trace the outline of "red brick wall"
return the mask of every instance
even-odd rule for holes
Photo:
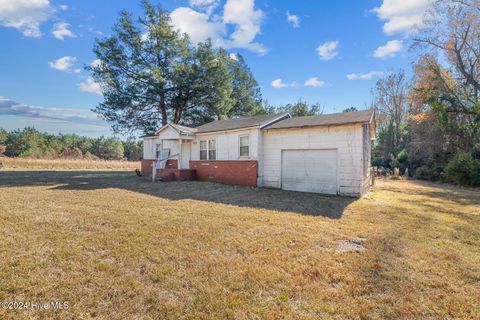
[[[151,176],[152,172],[152,165],[155,160],[142,160],[141,163],[141,170],[142,176]]]
[[[190,169],[195,169],[197,180],[202,181],[212,181],[230,184],[244,185],[253,186],[257,186],[257,161],[247,160],[242,161],[226,160],[217,160],[215,161],[190,161]]]
[[[152,172],[152,165],[155,160],[142,160],[141,163],[141,172],[143,176],[151,176]],[[167,161],[165,169],[178,169],[178,161],[175,159],[169,159]]]
[[[162,177],[164,181],[192,181],[196,180],[196,174],[195,170],[185,169],[173,169],[167,168],[165,169],[157,169],[157,177]]]
[[[170,159],[168,160],[167,160],[165,168],[168,169],[178,169],[178,161],[175,159]]]

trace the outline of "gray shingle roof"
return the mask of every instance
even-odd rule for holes
[[[281,117],[283,115],[287,117],[288,113],[277,113],[275,114],[267,114],[255,116],[251,116],[234,119],[219,120],[208,123],[203,125],[196,128],[198,133],[204,133],[209,132],[230,130],[246,128],[253,127],[260,127],[277,118]]]
[[[269,126],[265,129],[275,129],[296,128],[301,127],[324,126],[338,125],[356,123],[366,123],[371,121],[374,110],[370,109],[370,110],[359,111],[353,112],[346,112],[313,116],[295,117],[283,120]]]

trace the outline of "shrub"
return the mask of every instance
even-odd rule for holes
[[[103,159],[110,160],[118,160],[123,159],[124,154],[124,150],[123,143],[119,140],[115,138],[108,138],[102,137],[97,139],[95,143],[94,148],[95,155]]]
[[[83,156],[82,152],[79,148],[75,147],[67,147],[63,149],[62,153],[62,157],[64,158],[77,159],[81,159]]]
[[[6,150],[6,146],[2,144],[0,144],[0,155],[4,155],[3,154]]]
[[[414,177],[418,179],[425,180],[436,181],[440,179],[440,173],[438,172],[433,168],[429,166],[425,165],[416,168]]]
[[[392,161],[391,163],[392,169],[396,167],[400,169],[400,172],[401,174],[405,172],[405,171],[409,166],[409,156],[406,150],[404,148],[403,150],[399,152],[399,154],[395,157],[392,156]]]
[[[470,153],[460,152],[453,157],[447,165],[444,172],[444,177],[446,181],[461,185],[474,186],[480,185],[480,160],[474,159]]]
[[[98,160],[99,158],[93,154],[88,151],[84,154],[84,159],[89,160]]]
[[[471,177],[471,182],[472,186],[480,186],[480,159],[475,159],[474,161],[474,165],[473,165],[470,177]]]

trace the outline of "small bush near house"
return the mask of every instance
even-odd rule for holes
[[[446,181],[461,185],[476,186],[480,186],[480,159],[474,159],[470,153],[462,152],[458,152],[450,161],[445,168],[444,177]]]
[[[424,180],[435,181],[439,181],[441,178],[441,168],[440,171],[436,168],[431,168],[433,167],[426,165],[424,165],[417,168],[416,168],[414,177],[418,179]]]
[[[401,151],[400,151],[398,155],[396,157],[392,157],[392,159],[391,164],[392,168],[399,168],[400,170],[400,174],[404,174],[405,170],[409,167],[409,156],[406,150],[405,149]]]

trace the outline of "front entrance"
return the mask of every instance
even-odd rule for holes
[[[182,145],[181,146],[180,167],[182,169],[187,169],[189,168],[190,154],[190,142],[188,141],[183,141]]]

